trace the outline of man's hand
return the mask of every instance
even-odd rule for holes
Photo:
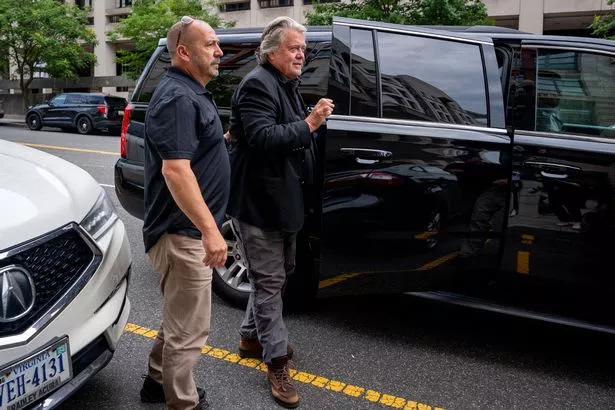
[[[222,266],[226,263],[227,255],[228,250],[226,242],[217,228],[213,228],[202,233],[202,243],[206,253],[203,263],[207,266],[212,268]]]
[[[230,142],[231,138],[230,130],[228,130],[224,135],[225,140],[228,142]]]
[[[325,98],[321,98],[313,108],[310,114],[305,120],[309,127],[311,132],[315,131],[325,122],[326,118],[332,114],[334,107],[333,100]]]

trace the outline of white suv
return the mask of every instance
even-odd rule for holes
[[[34,149],[0,140],[0,410],[16,410],[32,406],[36,409],[54,408],[107,364],[111,358],[127,321],[130,307],[127,297],[129,275],[132,258],[124,225],[119,219],[111,202],[102,188],[88,173],[67,161]]]

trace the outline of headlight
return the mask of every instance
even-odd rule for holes
[[[105,192],[104,190],[102,192],[92,209],[86,216],[81,223],[81,225],[95,240],[99,239],[118,218],[115,208]]]

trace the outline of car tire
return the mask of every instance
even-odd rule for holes
[[[41,119],[39,115],[35,113],[32,113],[27,116],[26,121],[27,125],[30,130],[34,130],[37,131],[41,129],[42,127],[42,123]]]
[[[247,269],[243,252],[232,225],[231,221],[227,220],[222,226],[220,230],[222,235],[226,241],[228,248],[228,256],[224,267],[214,268],[213,273],[212,285],[215,293],[227,302],[235,306],[242,307],[246,306],[252,288],[247,276]]]
[[[77,118],[76,123],[77,132],[80,134],[85,135],[91,133],[92,129],[92,123],[90,119],[86,116],[82,116]]]
[[[246,307],[252,287],[248,278],[243,248],[239,242],[231,222],[227,220],[222,226],[220,230],[227,243],[228,249],[228,256],[224,267],[214,268],[212,283],[213,289],[216,294],[231,305],[242,308]],[[316,271],[314,267],[314,259],[309,255],[307,243],[299,234],[297,245],[296,270],[290,277],[284,292],[284,308],[296,311],[305,310],[311,307],[316,296],[318,285]]]

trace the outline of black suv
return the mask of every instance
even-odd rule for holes
[[[105,131],[119,133],[121,126],[124,112],[127,102],[125,98],[97,93],[63,93],[57,95],[45,103],[31,106],[26,113],[26,123],[31,130],[40,130],[43,126],[58,127],[65,131],[74,130],[81,134],[88,134],[95,131]]]
[[[495,27],[418,27],[336,18],[332,27],[308,29],[308,49],[300,88],[309,106],[325,95],[335,100],[335,111],[318,135],[317,187],[307,199],[311,209],[298,245],[298,270],[289,283],[287,300],[314,300],[314,296],[411,291],[418,296],[614,332],[615,282],[611,254],[615,248],[615,67],[615,42],[588,38],[541,36]],[[143,122],[150,97],[171,62],[163,39],[137,83],[125,116],[121,139],[121,157],[115,167],[116,194],[125,209],[141,219],[143,215]],[[207,85],[218,103],[223,121],[228,121],[231,95],[243,76],[256,65],[254,53],[260,41],[261,29],[218,30],[223,54],[219,77]],[[250,287],[230,223],[222,228],[230,244],[226,268],[215,270],[214,290],[229,301],[244,302]]]

